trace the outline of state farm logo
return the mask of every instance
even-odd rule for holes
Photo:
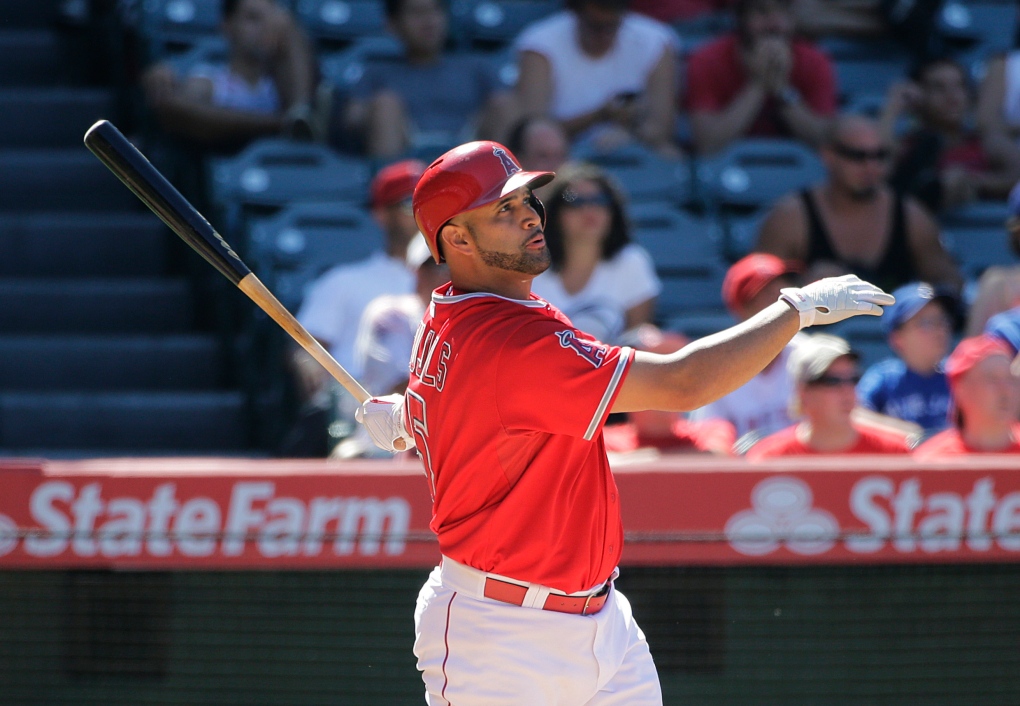
[[[79,557],[166,557],[176,553],[185,557],[237,557],[251,550],[267,558],[303,556],[311,558],[329,550],[336,556],[385,554],[393,557],[404,553],[411,512],[409,501],[401,497],[314,497],[307,499],[277,495],[275,482],[235,482],[225,507],[215,498],[202,496],[178,497],[176,483],[163,483],[154,488],[149,498],[128,496],[104,497],[102,483],[94,482],[78,487],[66,481],[50,481],[40,484],[30,496],[29,514],[38,527],[29,529],[22,546],[26,554],[37,557],[59,556],[68,550]],[[0,555],[14,548],[4,543],[5,534],[0,522]],[[16,530],[16,524],[1,515]]]
[[[798,478],[776,475],[760,482],[752,489],[751,500],[753,508],[736,513],[726,523],[725,534],[731,546],[738,552],[753,556],[766,555],[783,546],[795,553],[803,555],[816,555],[828,551],[835,544],[840,528],[836,518],[827,511],[812,507],[813,495],[809,486]]]
[[[9,553],[17,546],[18,536],[18,528],[15,522],[10,518],[4,514],[0,514],[0,557]]]

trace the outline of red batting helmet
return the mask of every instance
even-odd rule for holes
[[[508,148],[493,141],[475,141],[458,146],[435,160],[426,170],[418,182],[413,194],[413,209],[416,222],[427,241],[435,262],[442,262],[437,242],[441,228],[457,215],[491,203],[524,186],[539,187],[551,181],[554,175],[550,172],[525,172]],[[539,202],[536,209],[544,222],[544,209]]]

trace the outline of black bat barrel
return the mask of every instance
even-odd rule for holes
[[[211,225],[117,128],[107,120],[100,120],[87,131],[84,138],[85,144],[125,185],[178,235],[235,285],[251,271],[224,239]]]

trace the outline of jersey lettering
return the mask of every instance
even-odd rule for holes
[[[508,153],[503,149],[499,147],[493,147],[493,153],[500,161],[508,177],[515,173],[516,173],[522,170],[514,161]]]
[[[451,345],[447,342],[443,342],[438,357],[435,354],[440,341],[434,330],[429,329],[422,340],[420,330],[416,342],[416,352],[412,359],[412,371],[424,385],[432,387],[441,392],[444,388],[447,374],[447,365],[452,353]]]
[[[562,347],[572,349],[578,355],[586,360],[593,365],[593,367],[598,368],[602,365],[607,351],[604,346],[584,341],[579,340],[573,331],[568,329],[556,333]]]

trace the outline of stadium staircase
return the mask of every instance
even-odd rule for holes
[[[0,4],[0,454],[57,457],[170,454],[245,453],[251,445],[245,395],[230,386],[222,338],[209,330],[194,284],[181,265],[183,245],[82,146],[82,135],[96,119],[115,115],[116,90],[75,78],[65,27],[60,27],[59,12],[76,4],[49,0],[6,0]]]

